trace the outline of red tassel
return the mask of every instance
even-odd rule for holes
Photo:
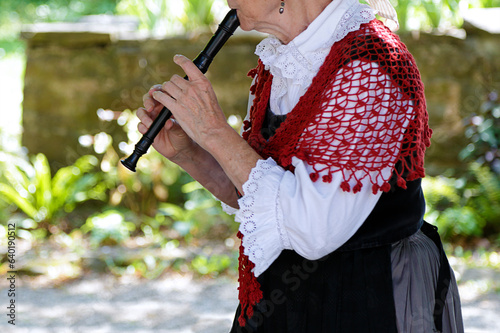
[[[314,182],[316,182],[318,180],[319,176],[317,173],[311,173],[310,175],[310,179]]]
[[[257,68],[253,68],[255,69],[251,69],[247,74],[248,77],[255,78],[256,74],[257,76],[258,70]]]
[[[360,192],[360,191],[362,187],[362,183],[358,181],[356,185],[353,188],[353,193],[356,193]]]
[[[389,183],[387,182],[386,182],[382,185],[381,190],[384,192],[389,192],[391,187]]]
[[[251,122],[249,120],[245,120],[243,123],[243,128],[246,132],[251,126]]]
[[[347,181],[343,181],[340,186],[342,190],[346,192],[350,192],[350,186],[348,182]]]
[[[332,178],[331,174],[327,174],[329,175],[325,175],[321,178],[324,180],[322,181],[326,183],[330,183],[332,182]]]
[[[241,313],[238,319],[239,325],[243,328],[246,324],[246,318],[251,318],[253,315],[255,305],[261,301],[263,296],[260,285],[252,271],[255,266],[244,253],[244,248],[241,243],[239,250],[240,251],[239,256],[239,299],[241,307]],[[244,235],[240,232],[236,235],[242,240]]]
[[[397,181],[397,186],[403,189],[407,189],[406,182],[402,177],[399,177]]]

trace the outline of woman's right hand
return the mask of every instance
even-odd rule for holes
[[[173,118],[170,118],[165,124],[164,128],[157,135],[152,145],[162,155],[174,162],[184,154],[187,154],[198,145],[190,138]],[[163,108],[163,105],[156,101],[152,96],[154,91],[161,90],[162,86],[160,85],[155,85],[150,89],[148,93],[143,96],[143,101],[144,107],[138,109],[136,114],[141,122],[138,125],[138,129],[141,134],[145,134],[155,119]]]

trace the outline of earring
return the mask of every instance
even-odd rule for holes
[[[279,9],[279,13],[282,14],[283,14],[284,10],[285,2],[283,1],[281,1],[281,5]]]

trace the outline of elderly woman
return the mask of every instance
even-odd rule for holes
[[[402,42],[375,17],[376,13],[397,23],[394,9],[387,0],[370,0],[370,7],[355,0],[229,0],[228,5],[237,10],[242,30],[254,30],[271,34],[257,46],[258,66],[249,73],[253,77],[248,114],[241,136],[228,125],[210,83],[191,61],[183,56],[175,56],[174,60],[189,77],[189,82],[176,75],[162,85],[154,86],[144,98],[144,107],[137,111],[140,132],[144,134],[163,105],[172,111],[175,120],[169,120],[154,142],[155,149],[185,170],[216,196],[241,225],[239,235],[242,240],[240,259],[239,304],[231,332],[464,332],[456,283],[435,227],[423,222],[425,205],[420,180],[424,176],[423,157],[431,135],[420,76],[414,60]]]

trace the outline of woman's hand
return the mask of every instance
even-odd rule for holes
[[[185,132],[191,138],[202,147],[206,149],[207,145],[210,140],[218,140],[217,132],[232,129],[228,124],[223,112],[219,105],[214,91],[210,82],[193,63],[192,61],[181,55],[174,56],[174,62],[180,66],[190,79],[186,80],[176,74],[168,81],[163,84],[160,89],[154,89],[151,95],[154,98],[156,105],[159,103],[167,107],[172,113],[176,121]]]
[[[219,105],[214,91],[210,82],[190,60],[183,56],[176,55],[174,60],[184,71],[189,78],[189,82],[176,74],[170,80],[162,85],[154,86],[144,98],[144,108],[140,108],[137,113],[141,121],[139,131],[144,134],[164,105],[170,110],[175,120],[169,119],[155,139],[153,146],[163,155],[179,165],[217,197],[235,207],[237,206],[234,186],[243,194],[242,186],[248,179],[251,170],[261,158],[253,149],[228,123]]]
[[[160,154],[173,161],[180,158],[182,154],[186,154],[197,146],[193,141],[175,121],[171,118],[166,123],[164,127],[154,139],[153,146]],[[138,129],[141,134],[145,134],[164,106],[156,101],[152,96],[155,91],[161,90],[162,86],[160,85],[155,85],[143,97],[144,108],[139,108],[136,114],[141,122],[138,125]]]

